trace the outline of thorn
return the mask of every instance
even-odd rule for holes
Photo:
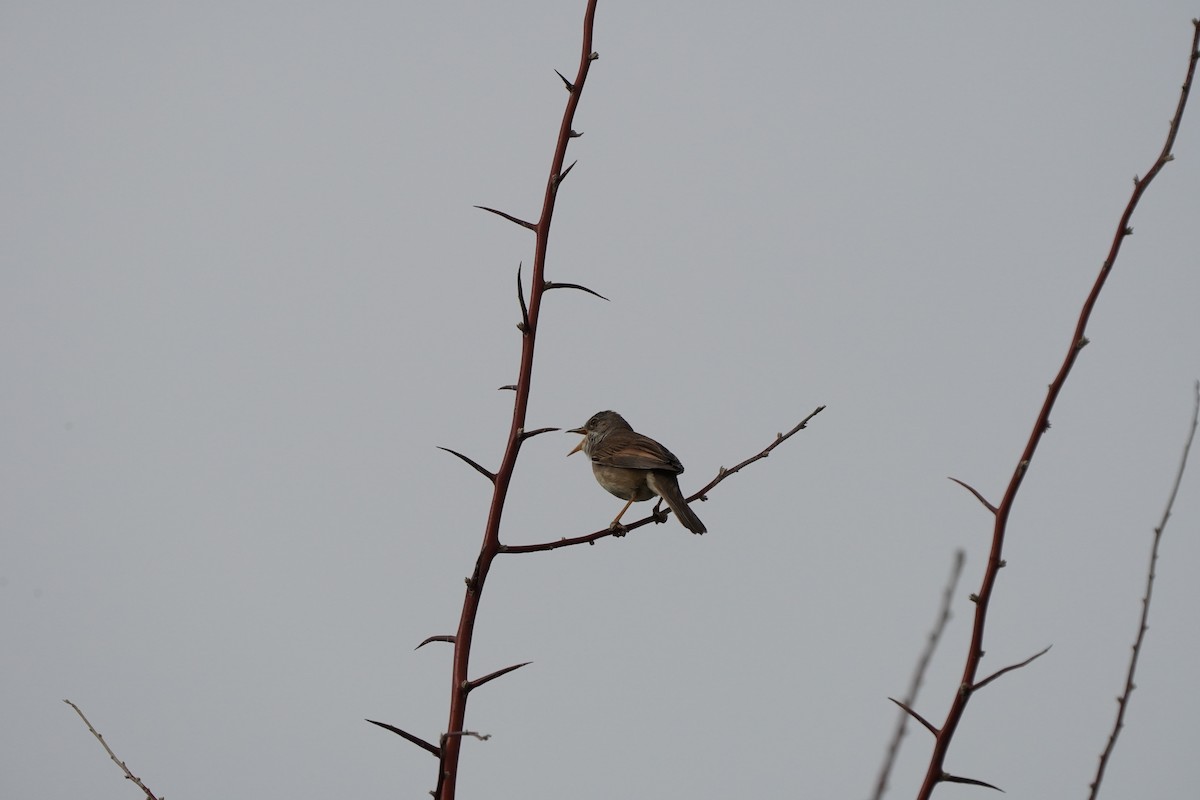
[[[544,290],[558,289],[562,288],[579,290],[587,293],[606,301],[610,301],[608,298],[588,288],[578,284],[570,283],[544,282],[543,287]]]
[[[435,635],[427,638],[414,648],[414,650],[433,642],[441,642],[454,643],[457,638],[453,635]]]
[[[537,429],[530,431],[522,431],[518,434],[522,440],[526,440],[543,433],[562,430],[555,427],[545,427],[543,428]]]
[[[529,319],[528,310],[525,302],[522,281],[522,269],[523,263],[519,263],[517,274],[517,286],[518,296],[522,317],[522,322],[518,324],[518,328],[523,333],[527,333],[529,329]]]
[[[971,593],[969,597],[970,602],[975,603],[979,603],[979,598],[977,594]]]
[[[438,446],[438,448],[455,456],[471,466],[495,484],[496,475],[483,467],[479,464],[466,456],[449,448]]]
[[[939,735],[939,731],[928,721],[905,703],[894,698],[888,697],[889,700],[897,705],[919,722],[936,737]]]
[[[533,662],[525,662],[506,667],[475,680],[465,682],[465,684],[462,688],[468,691],[475,689],[495,679],[529,664]]]
[[[943,772],[940,777],[942,781],[953,783],[958,783],[985,787],[999,791],[1003,793],[1003,790],[996,786],[979,780],[955,776],[948,773]]]
[[[1080,350],[1090,344],[1090,340],[1085,335],[1077,341],[1076,345],[1076,349]]]
[[[599,59],[599,55],[597,51],[593,51],[589,53],[588,60],[590,61],[594,61]]]
[[[373,720],[367,719],[365,721],[395,733],[410,742],[433,754],[436,757],[441,758],[441,753],[440,748],[418,737],[389,724]]]
[[[570,138],[579,138],[584,134],[581,132],[577,132],[573,129],[569,131],[568,136]]]
[[[479,205],[473,207],[499,216],[522,227],[524,227],[532,231],[536,231],[536,225],[501,211],[492,208]]]
[[[576,160],[570,165],[562,172],[561,172],[557,178],[557,183],[561,184],[561,183],[578,162]]]
[[[562,81],[564,85],[568,92],[574,92],[574,87],[570,81],[562,75],[563,74],[556,69],[554,71]]]
[[[1124,230],[1124,235],[1127,236],[1133,235],[1134,230],[1132,226],[1127,226]]]

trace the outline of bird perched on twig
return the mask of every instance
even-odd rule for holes
[[[706,533],[706,527],[686,503],[676,477],[685,471],[678,458],[657,441],[636,432],[620,414],[610,410],[596,413],[581,427],[567,431],[584,437],[567,456],[581,450],[590,457],[595,478],[604,489],[627,502],[609,527],[618,528],[623,515],[633,502],[647,500],[657,496],[662,498],[685,527],[696,534]]]

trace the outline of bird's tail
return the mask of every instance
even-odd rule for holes
[[[647,483],[666,503],[684,527],[696,534],[702,534],[707,531],[706,527],[686,502],[678,485],[678,480],[674,475],[652,472],[647,477]]]

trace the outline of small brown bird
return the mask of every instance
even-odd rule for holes
[[[624,418],[614,411],[602,411],[591,417],[584,426],[567,431],[585,436],[567,456],[581,450],[590,457],[595,478],[604,489],[627,502],[609,527],[619,527],[621,517],[634,501],[645,501],[657,495],[662,498],[685,527],[696,534],[706,533],[706,527],[690,508],[682,495],[676,476],[685,471],[678,458],[657,441],[634,431]]]

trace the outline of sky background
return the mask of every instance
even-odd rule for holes
[[[483,530],[490,487],[438,444],[495,467],[507,436],[520,343],[514,272],[532,259],[532,235],[471,205],[536,218],[566,93],[552,70],[575,74],[584,1],[481,3],[44,3],[0,5],[0,217],[0,442],[0,793],[8,797],[137,797],[62,698],[77,702],[133,771],[167,798],[424,797],[436,782],[434,758],[362,720],[379,718],[435,741],[447,722],[451,648],[416,643],[454,630]],[[569,291],[548,294],[542,316],[528,426],[573,427],[609,407],[680,456],[688,493],[824,404],[809,428],[696,507],[710,533],[693,537],[672,520],[596,546],[498,559],[483,595],[472,672],[534,662],[472,695],[467,724],[493,738],[463,742],[461,798],[868,796],[917,654],[933,621],[956,547],[968,553],[950,624],[916,708],[940,723],[956,689],[990,534],[990,515],[947,475],[999,501],[1133,186],[1161,148],[1185,72],[1194,2],[644,3],[600,2],[591,68],[553,229],[547,278],[587,284],[612,302]],[[1016,505],[988,630],[983,675],[1053,645],[1048,655],[975,696],[946,766],[1022,797],[1084,797],[1113,719],[1137,622],[1151,540],[1177,466],[1200,370],[1200,107],[1190,108],[1169,165],[1149,189]],[[1106,783],[1108,797],[1175,798],[1194,792],[1199,723],[1200,464],[1192,464],[1165,536],[1138,685]],[[544,434],[523,448],[501,533],[513,545],[591,533],[619,510],[563,434]],[[889,797],[914,795],[932,742],[919,730],[906,738]],[[942,786],[938,798],[981,797],[978,787]]]

